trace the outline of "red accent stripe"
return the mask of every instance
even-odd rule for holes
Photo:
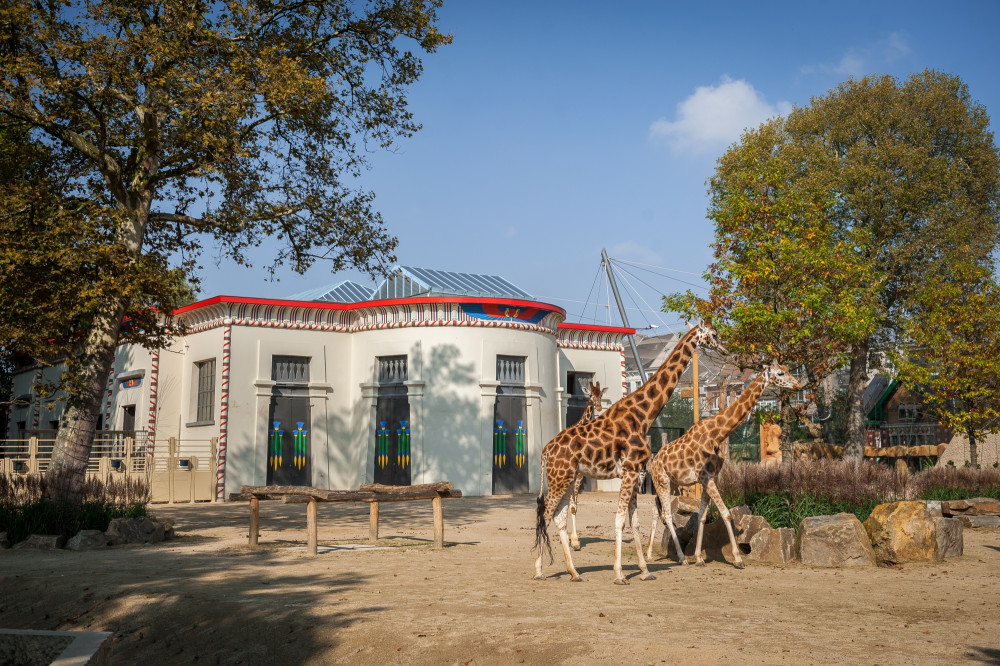
[[[616,333],[630,335],[636,333],[635,329],[629,328],[608,326],[584,324],[564,322],[558,325],[559,329],[590,331],[601,332]]]

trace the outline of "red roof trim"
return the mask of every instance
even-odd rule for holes
[[[572,323],[565,322],[558,325],[559,329],[579,330],[600,332],[617,333],[627,335],[631,335],[635,333],[635,329],[630,328]]]
[[[338,303],[311,301],[301,301],[225,296],[218,296],[179,308],[174,311],[175,315],[222,303],[294,307],[336,310],[353,310],[377,307],[406,305],[467,303],[512,305],[523,307],[532,307],[558,313],[565,317],[566,311],[558,306],[532,301],[484,297],[454,296],[426,297],[417,297],[371,301],[365,301],[357,303]],[[611,330],[599,327],[592,330]]]

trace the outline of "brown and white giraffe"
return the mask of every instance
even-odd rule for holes
[[[708,322],[692,328],[677,344],[663,365],[638,389],[615,403],[594,420],[564,429],[543,447],[541,462],[543,482],[537,506],[535,579],[542,579],[543,546],[552,556],[547,524],[554,519],[558,529],[568,572],[574,582],[582,579],[573,564],[566,524],[572,489],[577,474],[597,479],[622,478],[615,521],[616,536],[615,584],[627,584],[621,565],[622,534],[627,514],[632,529],[642,580],[652,579],[643,556],[636,514],[636,495],[638,478],[651,458],[646,432],[672,394],[697,345],[726,352],[716,331]]]
[[[601,409],[603,396],[607,389],[601,389],[599,382],[593,382],[589,386],[590,396],[581,418],[576,423],[586,423],[593,420]],[[576,528],[576,516],[579,491],[584,477],[578,473],[574,480],[572,494],[570,500],[569,517],[571,532],[570,537],[572,549],[579,551],[581,547]]]
[[[705,562],[701,549],[703,530],[706,519],[709,499],[714,502],[729,533],[736,568],[743,568],[742,558],[736,542],[730,514],[715,483],[715,478],[729,457],[729,436],[744,420],[757,403],[765,388],[770,385],[796,390],[802,387],[786,369],[775,361],[764,368],[735,402],[718,414],[694,424],[682,437],[669,443],[656,454],[648,467],[657,495],[656,502],[660,515],[654,518],[646,557],[651,559],[657,521],[660,517],[666,526],[680,560],[687,565],[673,522],[671,506],[671,486],[687,486],[700,483],[703,489],[699,511],[699,521],[695,547],[696,563],[703,566]],[[669,543],[665,531],[662,546],[664,553],[668,551]]]

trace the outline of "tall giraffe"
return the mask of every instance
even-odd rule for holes
[[[641,572],[640,580],[649,580],[655,578],[649,572],[642,552],[636,514],[636,494],[638,478],[652,455],[646,439],[648,429],[669,398],[698,345],[726,353],[715,329],[708,322],[693,327],[677,344],[663,365],[638,389],[615,403],[593,421],[564,429],[544,446],[541,457],[543,483],[537,502],[535,579],[543,579],[542,567],[543,547],[551,554],[548,530],[548,522],[554,519],[558,529],[568,572],[573,582],[583,580],[573,565],[566,525],[572,487],[577,474],[597,479],[622,478],[615,521],[616,537],[615,584],[627,584],[621,565],[622,534],[627,514],[631,526]]]
[[[697,565],[705,564],[701,548],[709,498],[714,502],[728,531],[737,568],[744,568],[739,548],[736,542],[730,514],[715,483],[715,478],[729,458],[729,435],[746,417],[757,403],[767,385],[797,390],[802,387],[791,375],[786,367],[774,361],[763,369],[734,403],[718,414],[694,424],[682,437],[669,443],[656,454],[648,468],[657,494],[656,502],[660,515],[654,518],[646,557],[651,559],[658,517],[665,523],[681,561],[687,565],[673,522],[671,506],[671,485],[686,486],[700,483],[703,489],[699,511],[699,521],[695,549]],[[666,531],[663,538],[663,551],[668,548]]]
[[[571,531],[570,538],[572,549],[579,551],[581,547],[576,528],[576,518],[579,490],[584,478],[582,474],[577,473],[574,480],[572,493],[570,498],[569,513],[569,519]],[[582,415],[576,423],[586,423],[591,421],[596,417],[602,406],[602,400],[607,388],[601,389],[599,382],[593,382],[589,386],[590,397]]]

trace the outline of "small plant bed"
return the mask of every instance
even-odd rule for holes
[[[80,506],[76,506],[63,502],[49,500],[44,497],[46,487],[44,478],[31,476],[15,477],[0,475],[0,532],[6,532],[8,541],[13,544],[23,541],[33,534],[57,535],[67,539],[83,530],[106,531],[115,518],[141,518],[147,516],[147,507],[150,497],[149,486],[144,479],[132,479],[105,483],[99,479],[91,478],[85,482]]]

